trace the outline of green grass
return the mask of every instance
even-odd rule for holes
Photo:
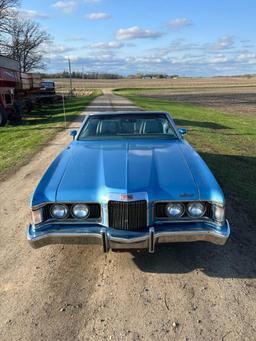
[[[11,171],[16,169],[23,164],[29,161],[29,159],[49,141],[54,137],[57,132],[65,128],[62,103],[42,107],[33,111],[18,125],[12,125],[10,124],[5,127],[0,127],[0,177],[3,178]],[[95,90],[90,96],[82,97],[77,97],[66,99],[66,117],[67,125],[71,123],[82,110],[97,96],[101,94],[101,91]]]
[[[256,196],[256,118],[240,115],[234,115],[203,107],[187,104],[171,102],[167,100],[157,99],[139,96],[136,90],[126,89],[117,91],[114,93],[127,97],[131,100],[138,106],[148,110],[157,110],[170,112],[178,127],[186,127],[188,131],[187,139],[200,154],[212,170],[223,189],[227,197],[239,203],[243,202],[243,206],[251,217],[256,218],[255,208]]]

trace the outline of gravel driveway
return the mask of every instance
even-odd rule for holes
[[[154,255],[141,252],[103,253],[99,246],[50,246],[37,250],[31,249],[26,240],[25,229],[30,219],[29,202],[31,194],[46,167],[57,154],[70,140],[67,131],[61,133],[28,163],[8,179],[0,184],[0,230],[0,341],[27,340],[195,340],[256,340],[256,253],[255,232],[253,228],[246,220],[246,216],[231,206],[229,210],[232,229],[232,237],[226,246],[222,247],[203,243],[193,244],[178,244],[158,249]],[[134,110],[133,104],[124,99],[109,93],[95,99],[87,111]],[[79,126],[79,122],[75,122],[72,127]],[[80,120],[85,116],[86,112],[81,114]]]

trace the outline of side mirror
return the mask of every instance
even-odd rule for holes
[[[68,133],[71,134],[69,135],[73,137],[73,141],[74,140],[77,134],[77,130],[72,130]]]
[[[178,130],[181,135],[183,136],[187,134],[187,129],[185,128],[179,128]]]

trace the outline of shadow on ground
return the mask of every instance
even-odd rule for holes
[[[255,247],[250,246],[247,242],[237,240],[233,224],[232,229],[232,235],[226,246],[218,246],[207,244],[202,242],[173,244],[169,246],[157,246],[155,255],[142,252],[133,254],[133,260],[140,270],[144,272],[157,273],[179,274],[188,273],[197,270],[203,272],[208,276],[212,277],[231,278],[256,278],[256,269],[255,258],[256,254]]]
[[[212,129],[230,129],[232,128],[223,125],[212,122],[197,121],[181,119],[176,119],[174,120],[176,124],[176,125],[181,126],[196,127]]]
[[[256,217],[255,212],[256,192],[255,186],[256,176],[256,158],[241,156],[219,155],[206,153],[200,154],[213,171],[217,179],[221,179],[221,185],[224,191],[227,201],[227,214],[231,227],[231,235],[229,240],[225,246],[217,246],[205,242],[172,244],[163,246],[161,245],[157,246],[155,254],[149,254],[146,252],[137,252],[133,253],[133,260],[140,270],[144,272],[157,273],[187,273],[198,269],[211,277],[234,278],[256,278],[256,234],[254,221]]]

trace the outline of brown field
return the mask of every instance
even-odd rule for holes
[[[236,89],[239,88],[249,88],[253,87],[256,88],[256,76],[250,77],[243,76],[239,77],[224,77],[202,78],[188,78],[166,79],[129,79],[107,80],[100,79],[98,80],[89,80],[73,79],[73,86],[77,91],[81,91],[85,89],[92,88],[110,89],[125,88],[170,88],[174,91],[197,90],[221,89],[232,88]],[[56,84],[58,91],[68,91],[69,87],[69,79],[55,79]]]
[[[108,89],[133,88],[141,89],[138,94],[151,97],[164,99],[176,102],[188,103],[215,108],[222,111],[246,115],[256,115],[256,76],[251,77],[242,76],[240,77],[224,77],[202,78],[188,78],[166,79],[130,79],[108,80],[87,80],[73,79],[73,87],[75,94],[82,95],[89,89],[93,88]],[[69,79],[55,79],[56,87],[58,92],[69,93]]]
[[[224,112],[228,112],[233,113],[251,116],[256,116],[256,88],[245,89],[248,90],[243,92],[241,88],[239,89],[230,91],[219,91],[219,89],[214,91],[203,91],[180,93],[174,93],[170,90],[161,90],[161,93],[159,90],[153,91],[139,91],[138,93],[146,97],[161,99],[166,100],[173,102],[188,103],[203,106],[214,108]]]

